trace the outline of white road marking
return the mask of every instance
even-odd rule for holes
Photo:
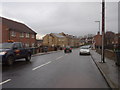
[[[63,57],[64,56],[61,56],[55,59],[56,60],[57,60]]]
[[[9,80],[6,80],[0,83],[0,85],[4,84],[10,81],[11,81],[11,79],[7,79]]]
[[[31,70],[35,70],[44,66],[52,62],[53,61],[50,61],[46,63],[36,67]]]
[[[65,54],[65,56],[67,55],[69,54]]]

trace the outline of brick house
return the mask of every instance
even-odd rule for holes
[[[105,35],[105,45],[107,49],[114,49],[117,44],[118,46],[118,40],[119,42],[118,38],[120,35],[119,33],[115,34],[115,33],[111,31],[107,31]]]
[[[114,44],[115,33],[111,31],[107,31],[105,35],[105,43],[106,45],[110,45]]]
[[[93,38],[93,48],[96,49],[100,49],[102,45],[102,34],[101,36],[99,31],[97,34],[97,36],[96,34]]]
[[[1,17],[0,18],[0,26],[2,30],[0,30],[1,34],[2,32],[2,37],[0,41],[0,42],[4,43],[2,42],[7,42],[9,40],[14,40],[16,42],[22,42],[24,46],[25,45],[27,47],[34,47],[36,44],[36,35],[37,33],[24,24],[19,22],[18,22],[8,19]]]
[[[118,45],[120,45],[120,33],[116,33],[118,34],[115,34],[115,38],[114,39],[113,44]]]
[[[86,37],[80,38],[80,45],[89,45],[93,43],[93,36],[89,37]]]

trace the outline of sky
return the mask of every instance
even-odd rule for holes
[[[0,10],[0,15],[3,17],[17,21],[25,24],[28,26],[37,33],[37,38],[41,38],[45,35],[51,33],[58,33],[62,32],[73,35],[78,36],[83,36],[89,34],[95,34],[98,32],[99,28],[99,24],[96,22],[94,21],[98,21],[102,22],[101,17],[102,13],[101,6],[102,6],[101,2],[34,2],[16,2],[15,1],[13,2],[2,2],[2,10]],[[118,32],[118,3],[116,2],[106,2],[106,31],[109,31]],[[0,6],[1,8],[1,4]]]

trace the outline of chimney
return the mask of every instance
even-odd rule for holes
[[[100,35],[100,32],[98,30],[97,35]]]

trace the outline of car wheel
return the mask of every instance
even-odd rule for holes
[[[63,52],[66,53],[66,50]]]
[[[9,56],[7,59],[7,65],[11,66],[12,64],[13,66],[14,61],[14,57],[13,56]]]
[[[26,58],[25,57],[26,61],[30,61],[31,59],[31,54],[28,54]]]

